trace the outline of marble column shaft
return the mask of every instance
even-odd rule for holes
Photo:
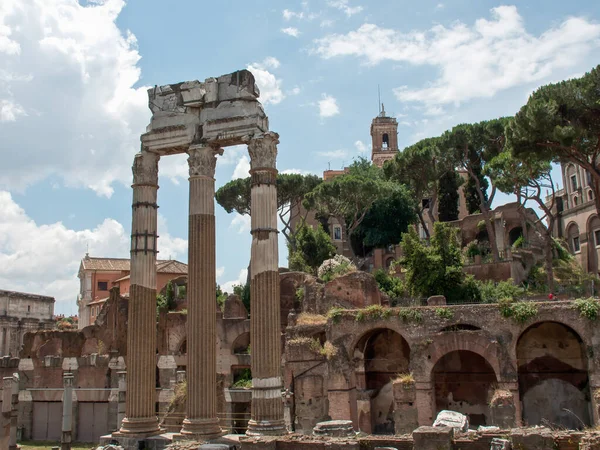
[[[284,418],[282,395],[281,356],[280,293],[278,266],[277,197],[276,181],[277,177],[276,161],[278,138],[276,133],[269,132],[250,139],[248,146],[251,162],[251,230],[252,236],[251,259],[251,303],[252,395],[251,416],[247,433],[251,435],[280,435],[286,432]]]
[[[193,147],[188,150],[189,156],[188,161],[190,173],[188,259],[188,280],[187,351],[187,416],[183,423],[182,434],[188,434],[203,438],[214,437],[222,434],[217,416],[216,341],[216,283],[215,222],[214,207],[216,154],[221,154],[222,150],[209,147]]]
[[[156,268],[157,246],[157,213],[158,165],[159,155],[143,151],[135,156],[133,167],[132,237],[131,242],[131,268],[130,275],[131,283],[128,309],[127,340],[127,377],[126,416],[122,422],[120,433],[139,436],[159,434],[159,427],[155,410],[156,366]]]

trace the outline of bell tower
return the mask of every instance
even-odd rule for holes
[[[372,139],[372,154],[371,159],[373,164],[382,167],[385,161],[392,159],[398,150],[397,137],[397,130],[398,124],[396,119],[391,117],[387,117],[383,104],[381,104],[381,112],[372,122],[370,132]]]

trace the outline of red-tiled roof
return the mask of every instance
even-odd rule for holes
[[[83,270],[89,270],[113,272],[117,272],[121,271],[126,272],[130,272],[130,259],[122,258],[109,258],[89,257],[89,256],[82,259],[82,266]],[[187,265],[181,262],[174,260],[157,260],[157,273],[183,274],[187,274]]]

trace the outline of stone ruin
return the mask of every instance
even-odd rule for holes
[[[282,271],[277,268],[276,174],[277,134],[270,131],[251,72],[242,71],[220,77],[153,88],[148,93],[153,116],[133,165],[133,183],[130,299],[123,298],[113,289],[95,325],[76,331],[45,331],[26,335],[20,358],[0,358],[0,372],[5,378],[3,416],[11,441],[15,427],[25,440],[60,428],[65,445],[86,435],[89,422],[110,433],[102,443],[118,442],[125,448],[161,448],[172,439],[210,439],[222,433],[222,427],[250,435],[239,444],[245,449],[359,448],[366,439],[370,447],[429,449],[427,442],[437,442],[437,448],[486,449],[510,433],[510,441],[524,448],[569,448],[571,442],[598,449],[598,437],[578,432],[558,433],[547,429],[518,429],[525,425],[547,425],[555,428],[580,429],[598,424],[600,392],[600,337],[597,324],[581,315],[571,302],[537,302],[534,315],[523,321],[502,317],[497,305],[448,305],[440,298],[431,300],[431,307],[393,307],[370,274],[357,271],[326,282],[307,274]],[[247,144],[251,159],[252,205],[251,317],[235,295],[227,299],[223,313],[216,308],[214,186],[215,163],[224,146]],[[158,161],[161,157],[187,152],[190,173],[189,230],[189,266],[186,313],[161,313],[156,330],[156,285]],[[466,415],[475,432],[431,426],[442,409]],[[252,389],[234,388],[235,374],[251,367]],[[175,390],[186,379],[187,387],[185,401],[170,409]]]

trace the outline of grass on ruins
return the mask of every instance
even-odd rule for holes
[[[54,447],[60,447],[60,443],[54,442],[43,442],[26,441],[19,443],[19,445],[21,450],[50,450]],[[72,450],[85,450],[96,449],[97,445],[90,443],[74,443],[72,446]]]

